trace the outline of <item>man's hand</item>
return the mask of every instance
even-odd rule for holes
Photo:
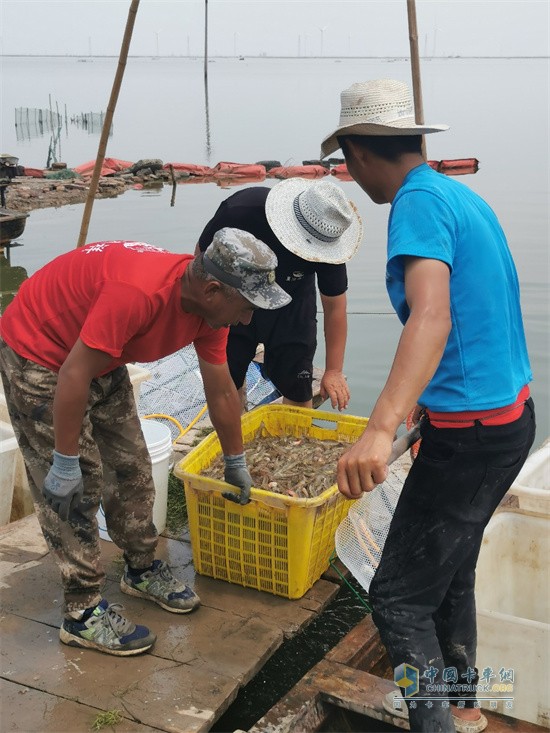
[[[54,450],[54,457],[53,464],[45,479],[42,491],[45,500],[63,521],[67,521],[81,501],[84,489],[82,476],[78,456],[65,456]]]
[[[367,429],[359,440],[338,460],[337,479],[339,491],[349,499],[356,499],[360,497],[362,492],[369,491],[386,479],[388,471],[388,460],[391,453],[393,441],[393,435],[381,430],[371,430]]]
[[[224,475],[224,480],[228,483],[235,485],[241,489],[240,495],[230,492],[223,492],[222,496],[227,499],[242,505],[249,503],[250,499],[250,491],[252,484],[252,480],[246,464],[245,453],[237,455],[224,455],[225,470]]]
[[[340,411],[344,409],[348,406],[350,398],[350,391],[346,379],[341,371],[333,370],[325,370],[320,385],[320,393],[323,399],[330,398],[333,409],[337,407]]]

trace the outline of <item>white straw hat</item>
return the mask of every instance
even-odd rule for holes
[[[348,200],[343,191],[339,186],[329,181],[313,181],[300,178],[292,178],[280,182],[271,189],[267,197],[265,207],[267,220],[273,232],[286,249],[300,257],[309,261],[339,264],[346,262],[356,253],[362,238],[362,222],[354,204]]]
[[[339,148],[338,135],[370,135],[385,136],[420,135],[449,130],[448,125],[415,125],[414,109],[412,96],[407,84],[394,80],[382,79],[356,83],[341,93],[341,109],[339,127],[324,139],[321,145],[321,157],[327,156]]]

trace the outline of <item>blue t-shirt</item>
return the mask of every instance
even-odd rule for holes
[[[450,299],[452,327],[441,361],[431,381],[420,397],[419,403],[435,411],[454,412],[497,408],[514,402],[521,388],[532,380],[520,307],[519,284],[515,267],[505,236],[494,212],[478,195],[462,184],[433,170],[424,163],[408,173],[392,204],[388,225],[387,289],[392,303],[402,323],[406,322],[410,312],[405,298],[404,277],[404,255],[441,260],[450,268]]]

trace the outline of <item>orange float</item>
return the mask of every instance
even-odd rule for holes
[[[207,166],[189,163],[168,163],[162,166],[164,170],[170,170],[171,166],[176,171],[188,173],[193,176],[213,176],[213,170]]]
[[[345,181],[352,181],[353,179],[349,173],[347,167],[345,163],[339,164],[332,167],[330,171],[331,175],[335,176],[338,180]]]
[[[212,170],[213,177],[226,178],[230,178],[237,177],[241,178],[246,177],[247,179],[258,180],[263,180],[266,175],[266,170],[263,165],[253,164],[244,164],[229,162],[219,162]]]
[[[300,166],[281,166],[270,169],[266,176],[273,178],[286,179],[296,177],[311,179],[321,178],[329,174],[329,170],[321,165],[304,165]]]

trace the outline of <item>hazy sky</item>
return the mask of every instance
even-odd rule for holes
[[[404,56],[409,54],[406,0],[209,0],[209,50],[211,55],[244,55],[339,56]],[[416,0],[420,55],[503,56],[549,56],[549,0]],[[49,54],[118,55],[131,0],[0,0],[1,52],[5,54]],[[204,33],[204,0],[141,0],[129,55],[197,55],[203,53]]]

